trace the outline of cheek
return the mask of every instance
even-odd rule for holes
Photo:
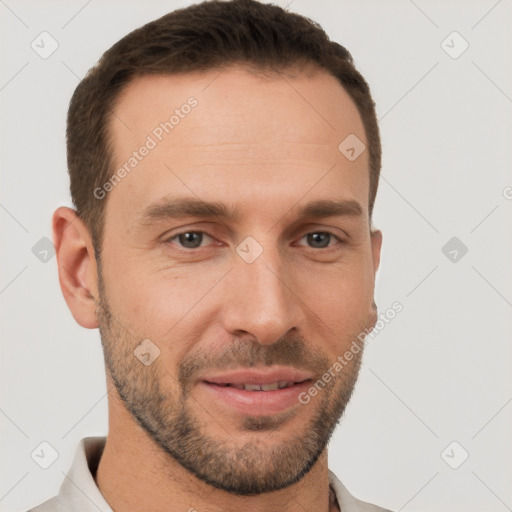
[[[315,272],[302,273],[297,289],[300,290],[297,295],[309,309],[323,321],[326,330],[341,336],[349,336],[365,328],[370,314],[373,297],[373,278],[366,265],[340,266],[335,267],[321,267]]]
[[[108,289],[109,299],[115,294],[115,311],[121,321],[135,334],[152,339],[160,346],[170,349],[176,345],[169,340],[180,339],[180,347],[185,347],[190,328],[199,325],[205,307],[209,307],[208,294],[212,287],[222,276],[219,270],[212,272],[187,271],[174,269],[146,272],[134,265],[125,265],[115,284],[111,285],[112,292]]]
[[[335,300],[349,303],[367,300],[372,291],[373,283],[373,276],[370,261],[362,251],[356,251],[343,257],[338,261],[322,264],[317,263],[295,273],[294,279],[302,289],[314,294],[321,301]]]

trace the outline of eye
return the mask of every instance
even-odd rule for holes
[[[185,231],[187,232],[178,233],[165,241],[171,244],[173,240],[177,239],[179,243],[183,248],[190,249],[195,249],[201,247],[201,244],[205,237],[214,240],[211,236],[204,232],[200,231]]]
[[[300,240],[306,238],[308,243],[313,245],[311,247],[315,249],[322,249],[328,247],[330,242],[332,240],[333,236],[338,242],[343,243],[343,241],[337,236],[335,234],[328,231],[316,231],[305,234]]]

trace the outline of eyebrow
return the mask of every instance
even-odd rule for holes
[[[138,216],[139,222],[144,226],[148,226],[157,221],[190,217],[216,218],[239,222],[243,216],[238,208],[230,208],[222,202],[203,201],[199,199],[182,197],[166,200],[149,206]],[[363,215],[363,208],[357,201],[349,199],[331,200],[324,199],[312,201],[301,206],[297,216],[297,220],[312,218],[316,219],[334,216],[350,216],[354,217]]]

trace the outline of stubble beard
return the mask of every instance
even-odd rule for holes
[[[308,403],[292,410],[289,414],[266,416],[245,416],[232,425],[231,430],[220,438],[207,434],[215,419],[206,411],[212,404],[200,404],[195,396],[191,396],[193,379],[201,365],[197,355],[182,360],[177,377],[173,377],[158,357],[149,367],[142,364],[132,352],[144,337],[138,337],[119,322],[118,317],[109,307],[99,268],[99,298],[96,309],[104,354],[106,369],[126,409],[158,447],[199,479],[214,487],[236,495],[251,496],[283,489],[301,480],[311,469],[325,449],[351,398],[360,369],[363,351],[359,351],[348,365]],[[333,364],[323,355],[315,355],[311,364],[312,355],[301,340],[288,338],[283,343],[265,347],[257,344],[235,343],[230,353],[234,366],[253,366],[257,363],[269,365],[276,361],[281,364],[285,357],[290,366],[316,368],[315,375],[320,375]],[[272,437],[282,428],[290,421],[299,422],[295,416],[304,414],[308,424],[297,426],[297,432],[284,442],[273,442]],[[225,354],[217,359],[224,363],[229,357]],[[305,407],[317,409],[312,417]],[[241,441],[242,436],[247,440],[249,431],[255,433],[246,441]],[[285,352],[275,352],[282,346]],[[177,392],[167,386],[173,384]],[[194,414],[194,405],[199,414]]]

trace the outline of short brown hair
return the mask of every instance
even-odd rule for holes
[[[176,10],[133,31],[114,44],[89,71],[77,87],[70,102],[67,120],[67,155],[71,195],[78,214],[91,232],[96,254],[100,254],[103,230],[105,201],[97,198],[93,192],[113,175],[113,150],[109,129],[115,103],[122,89],[136,76],[190,72],[220,68],[233,64],[248,64],[262,70],[286,69],[303,64],[314,64],[336,77],[355,103],[363,121],[369,148],[370,176],[369,199],[369,215],[371,220],[378,185],[381,163],[381,143],[374,102],[367,83],[354,66],[351,54],[341,45],[330,40],[322,28],[314,21],[276,6],[252,0],[209,0],[189,7]]]

